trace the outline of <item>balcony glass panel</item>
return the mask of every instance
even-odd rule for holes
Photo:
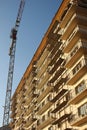
[[[87,123],[87,103],[84,104],[78,108],[78,111],[73,115],[72,116],[71,125],[74,126],[80,126],[86,123]]]
[[[68,81],[67,84],[72,85],[75,83],[86,73],[87,69],[87,58],[86,57],[82,59],[81,60],[74,68],[70,73],[68,77]]]

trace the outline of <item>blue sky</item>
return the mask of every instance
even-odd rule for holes
[[[25,6],[21,23],[18,33],[16,53],[15,61],[14,76],[12,93],[14,93],[15,90],[26,69],[34,54],[49,26],[62,0],[26,0],[26,2]],[[3,108],[5,100],[6,91],[7,83],[7,79],[9,63],[9,57],[8,55],[10,43],[11,43],[10,34],[11,29],[14,27],[17,14],[19,5],[20,4],[20,0],[0,0],[0,126],[2,126],[3,116]]]

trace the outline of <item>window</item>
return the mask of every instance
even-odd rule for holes
[[[76,88],[75,90],[76,94],[77,94],[83,91],[86,87],[85,82],[83,80]]]
[[[83,116],[87,115],[87,103],[84,104],[78,108],[79,116]]]
[[[76,46],[73,51],[72,51],[70,55],[71,57],[77,52],[78,48],[78,46]]]
[[[37,125],[40,125],[40,120],[37,120]]]
[[[81,62],[80,61],[72,71],[74,75],[77,71],[78,73],[78,69],[79,71],[82,66]]]
[[[51,110],[52,112],[51,108],[48,112],[48,117],[52,116],[51,115]]]
[[[45,105],[45,101],[43,101],[42,104],[43,107]]]
[[[49,130],[53,130],[53,127],[51,126],[47,129]]]
[[[42,118],[42,121],[45,121],[45,114]]]

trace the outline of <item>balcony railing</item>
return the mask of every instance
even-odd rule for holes
[[[47,109],[51,107],[52,103],[53,102],[48,101],[47,104],[46,102],[44,106],[41,106],[40,110],[37,112],[37,114],[42,115]]]
[[[87,69],[87,58],[83,58],[74,68],[70,73],[68,77],[68,81],[67,84],[72,85],[74,84],[86,73]]]
[[[57,105],[52,112],[52,113],[56,113],[57,112],[61,109],[67,104],[67,100],[65,101],[61,102],[63,103],[57,104]]]
[[[38,84],[37,88],[39,89],[46,83],[50,76],[51,75],[46,72],[45,76],[43,76],[43,77],[39,83]]]
[[[76,104],[87,96],[87,85],[82,89],[83,90],[78,93],[77,94],[75,90],[70,91],[70,95],[69,93],[70,97],[69,104]]]
[[[87,123],[87,111],[86,113],[85,115],[79,115],[77,110],[77,113],[73,115],[72,114],[71,126],[75,126],[78,127],[82,125]],[[85,109],[86,112],[87,110],[86,111]]]
[[[46,127],[50,124],[56,119],[51,115],[50,116],[46,115],[44,121],[41,120],[39,125],[38,125],[37,129],[40,130]]]
[[[54,65],[52,64],[55,63],[57,59],[58,59],[61,54],[63,54],[62,51],[63,50],[58,49],[58,50],[55,54],[51,54],[51,63],[50,61],[49,66],[50,66]]]
[[[62,121],[69,118],[71,114],[72,113],[65,113],[65,114],[61,116],[52,123],[54,125],[59,124],[60,125]]]
[[[63,52],[64,52],[68,53],[73,47],[79,39],[79,38],[86,39],[87,31],[86,26],[78,25],[80,26],[75,27],[75,29],[74,29],[69,37],[64,44],[64,47]]]
[[[51,61],[47,58],[43,63],[43,64],[39,69],[37,72],[37,78],[39,78],[45,73],[48,66],[50,62]]]
[[[56,93],[54,97],[53,95],[51,102],[55,103],[53,102],[55,102],[67,92],[67,89],[63,88],[59,90],[57,94]]]
[[[67,77],[60,77],[56,84],[54,85],[53,86],[55,91],[57,91],[55,90],[59,88],[59,87],[67,82]]]
[[[69,8],[65,14],[60,25],[61,27],[65,27],[69,21],[72,17],[75,11],[76,6],[75,5],[71,5],[71,8],[69,5]]]
[[[52,90],[52,87],[48,87],[47,85],[47,88],[43,91],[45,92],[43,92],[38,96],[37,101],[38,103],[42,101],[44,97],[46,97],[48,93]]]
[[[64,60],[64,59],[60,57],[58,60],[59,61],[55,61],[57,62],[53,64],[55,65],[51,68],[53,69],[50,69],[49,73],[51,74],[55,72],[59,66],[60,64],[61,66],[61,64]]]
[[[75,62],[80,58],[82,54],[87,54],[87,45],[86,47],[87,43],[83,41],[82,43],[81,43],[80,39],[72,50],[70,54],[69,55],[66,60],[66,65],[64,66],[68,68],[72,67]]]
[[[47,57],[49,53],[49,50],[48,52],[47,47],[43,52],[38,60],[38,62],[36,64],[37,68],[38,68],[42,65],[44,61]]]
[[[60,65],[59,69],[58,69],[53,77],[49,82],[52,83],[56,81],[60,75],[64,72],[65,68],[61,66]]]
[[[55,42],[54,40],[50,40],[52,41],[49,41],[48,45],[49,43],[49,45],[48,49],[50,53],[55,47],[56,45],[57,50],[59,48],[62,43],[61,41]]]

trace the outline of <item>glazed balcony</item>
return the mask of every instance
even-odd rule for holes
[[[56,81],[60,75],[64,72],[65,68],[61,66],[59,68],[53,77],[49,82],[52,83]]]
[[[52,123],[53,125],[60,124],[61,124],[62,121],[69,118],[71,114],[72,113],[64,113],[64,115],[62,115]]]
[[[72,85],[75,84],[84,74],[85,76],[85,74],[87,70],[87,59],[85,58],[83,58],[75,67],[71,72],[70,71],[69,78],[67,83],[68,85]]]
[[[45,120],[40,122],[40,123],[37,128],[37,130],[42,130],[43,129],[52,123],[55,119],[55,118],[50,115],[51,116],[46,115]]]
[[[87,84],[82,90],[82,91],[78,93],[77,94],[75,90],[72,90],[70,93],[70,97],[69,104],[77,104],[78,103],[87,96]]]
[[[62,89],[61,88],[57,94],[56,92],[55,96],[52,96],[52,98],[51,102],[55,103],[58,99],[59,101],[59,98],[63,96],[67,91],[67,89],[63,88]]]
[[[48,94],[49,94],[52,89],[52,87],[46,86],[48,87],[44,90],[45,91],[41,93],[37,99],[37,103],[40,103],[47,95]]]
[[[42,77],[40,78],[42,78],[40,82],[38,84],[37,89],[41,89],[45,83],[46,83],[50,76],[51,75],[46,72],[46,75]]]
[[[84,115],[79,115],[78,112],[74,115],[73,116],[71,122],[71,126],[74,126],[79,127],[87,123],[87,113]]]
[[[54,67],[53,65],[52,69],[50,69],[49,73],[52,74],[54,73],[64,60],[64,59],[60,57],[58,60],[58,62],[57,60],[55,64],[54,62]]]
[[[49,101],[47,101],[44,105],[40,107],[39,111],[36,113],[39,115],[43,114],[46,110],[50,108],[53,103]]]
[[[82,40],[82,44],[81,41],[78,41],[77,43],[68,57],[66,61],[66,63],[65,67],[70,68],[79,60],[77,59],[81,59],[80,58],[84,53],[84,55],[87,54],[87,42],[83,41]]]
[[[87,27],[86,26],[78,25],[80,26],[76,26],[74,30],[73,30],[71,34],[68,38],[64,44],[64,47],[63,52],[65,53],[69,53],[70,49],[71,51],[72,49],[75,45],[76,43],[80,38],[85,39],[86,39],[87,31]]]
[[[67,103],[69,101],[65,100],[61,103],[57,103],[56,106],[55,108],[54,106],[54,110],[53,108],[52,113],[55,113],[62,109]]]

